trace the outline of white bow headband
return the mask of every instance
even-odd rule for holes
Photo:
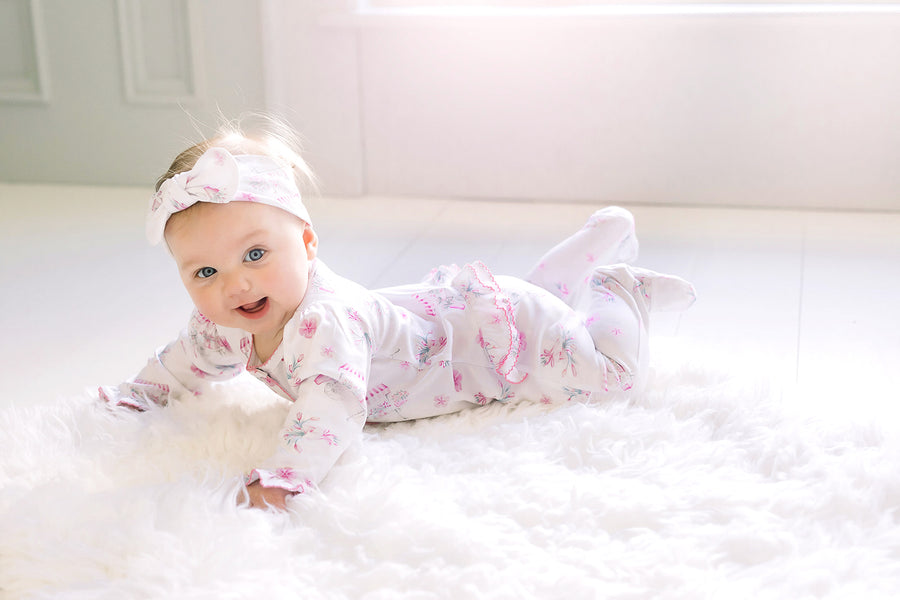
[[[198,160],[192,169],[178,174],[164,181],[152,198],[146,224],[146,234],[151,244],[156,245],[163,239],[166,223],[173,214],[184,210],[198,202],[225,203],[236,201],[254,202],[279,208],[298,217],[307,223],[311,222],[290,168],[278,163],[269,157],[257,155],[233,155],[223,148],[210,148]]]

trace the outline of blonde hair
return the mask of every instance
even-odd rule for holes
[[[210,148],[217,147],[224,148],[234,155],[265,155],[291,168],[298,187],[302,194],[319,192],[315,176],[310,168],[300,155],[300,145],[297,134],[286,123],[271,116],[256,114],[248,114],[234,120],[222,119],[214,136],[197,143],[180,153],[174,160],[167,171],[156,182],[157,192],[163,182],[177,174],[191,169],[202,155]]]

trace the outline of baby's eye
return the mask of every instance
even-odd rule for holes
[[[261,249],[255,248],[248,251],[244,258],[244,262],[255,262],[261,260],[265,253],[265,251]]]
[[[201,279],[205,278],[209,278],[217,272],[215,268],[209,267],[203,267],[196,272],[196,277]]]

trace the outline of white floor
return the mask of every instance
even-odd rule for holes
[[[633,206],[641,242],[639,265],[677,274],[695,282],[700,300],[683,315],[660,315],[653,324],[653,333],[671,361],[673,349],[683,348],[688,358],[707,361],[736,374],[757,373],[781,391],[786,403],[798,410],[840,418],[875,418],[886,424],[900,424],[900,311],[900,214]],[[152,350],[170,339],[185,322],[191,306],[163,249],[149,248],[142,237],[146,189],[8,185],[0,184],[0,336],[0,402],[43,402],[121,380],[140,368]],[[499,273],[522,275],[544,250],[579,227],[598,205],[492,202],[399,198],[320,199],[309,203],[320,238],[320,255],[334,270],[373,288],[416,280],[436,264],[481,259]]]

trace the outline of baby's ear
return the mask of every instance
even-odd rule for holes
[[[306,226],[303,232],[303,239],[307,252],[308,259],[311,260],[315,258],[317,254],[318,244],[318,237],[314,230],[310,226]]]

